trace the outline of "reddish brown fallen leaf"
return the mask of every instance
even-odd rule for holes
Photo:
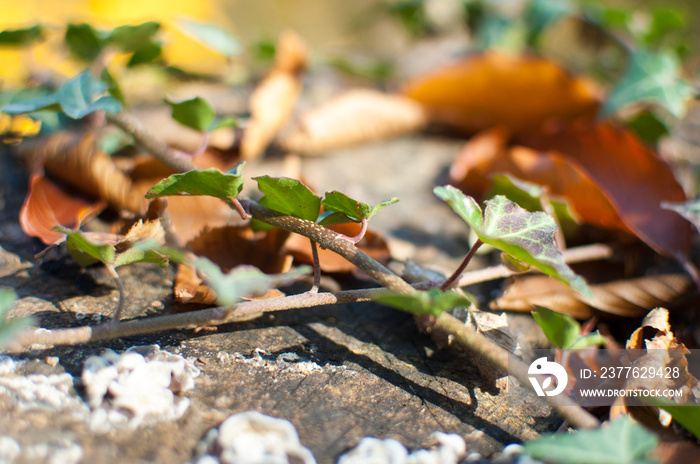
[[[491,188],[493,175],[504,173],[526,181],[548,186],[550,194],[566,197],[578,216],[585,222],[597,226],[632,233],[621,219],[615,207],[579,164],[554,151],[538,152],[528,148],[518,146],[507,148],[508,137],[504,129],[495,129],[475,135],[463,148],[451,166],[449,177],[451,183],[473,196],[481,197]]]
[[[246,226],[228,226],[217,228],[207,228],[187,244],[187,249],[199,256],[207,257],[218,265],[226,272],[239,265],[246,264],[255,266],[264,272],[271,274],[289,271],[289,261],[282,250],[290,233],[280,229],[274,229],[269,231],[253,232],[250,227]]]
[[[384,238],[379,232],[368,229],[364,237],[357,245],[360,249],[376,260],[382,263],[386,263],[391,257],[387,241]],[[304,264],[313,264],[310,242],[308,238],[292,233],[285,245],[285,250],[291,254],[296,262]],[[319,258],[321,270],[326,272],[341,273],[353,272],[356,267],[335,253],[329,250],[319,248]],[[358,234],[361,228],[360,223],[351,223],[334,225],[327,227],[330,229],[348,236],[354,236]]]
[[[686,442],[672,442],[662,441],[650,454],[652,458],[657,459],[660,464],[688,464],[694,462],[700,462],[700,447],[692,443]]]
[[[133,189],[131,181],[115,164],[109,155],[99,150],[92,134],[59,132],[46,138],[25,141],[20,147],[20,151],[32,166],[43,165],[47,174],[81,191],[105,201],[112,207],[118,210],[124,210],[135,213],[144,213],[147,204],[142,193]]]
[[[591,82],[571,76],[554,64],[541,58],[517,56],[491,52],[486,54],[470,56],[461,63],[442,69],[416,79],[406,85],[403,93],[424,105],[429,112],[431,121],[469,132],[473,132],[497,126],[504,126],[516,134],[527,133],[549,123],[573,121],[579,118],[593,119],[598,111],[599,104],[598,91]]]
[[[203,230],[199,235],[187,244],[187,249],[199,256],[206,257],[219,265],[225,273],[239,265],[245,264],[254,265],[266,273],[281,273],[289,270],[291,263],[291,258],[281,250],[290,233],[279,229],[254,233],[249,226],[227,226]],[[188,264],[183,264],[178,267],[178,272],[175,279],[174,292],[175,298],[183,303],[216,304],[217,298],[216,293],[204,283],[197,273],[195,268]],[[269,293],[262,298],[271,298],[278,294]]]
[[[291,115],[301,90],[301,74],[306,66],[308,52],[306,46],[300,38],[292,32],[286,32],[281,35],[277,44],[277,52],[275,64],[272,70],[260,83],[251,96],[249,102],[251,115],[241,141],[241,157],[247,161],[260,155],[287,121]]]
[[[282,138],[280,144],[287,150],[307,154],[318,154],[342,147],[397,135],[421,129],[427,122],[427,116],[422,106],[409,98],[368,89],[357,89],[349,91],[326,103],[303,114],[293,130]]]
[[[52,229],[59,225],[72,229],[78,227],[82,222],[103,210],[107,206],[104,201],[91,202],[68,193],[63,189],[42,175],[31,175],[29,190],[21,209],[19,222],[23,230],[27,235],[39,238],[44,244],[49,245],[65,238],[65,234]]]
[[[541,150],[557,150],[568,162],[577,164],[613,204],[624,224],[646,243],[658,252],[682,261],[686,260],[690,250],[691,225],[678,214],[661,208],[661,202],[685,202],[686,196],[676,180],[670,167],[652,150],[644,145],[630,132],[616,127],[610,123],[593,124],[582,124],[523,137],[522,141],[528,146]]]
[[[667,305],[680,296],[692,286],[692,280],[686,274],[667,274],[656,276],[622,280],[590,286],[594,296],[590,299],[586,299],[567,285],[561,282],[546,276],[524,276],[514,281],[506,290],[502,296],[490,303],[491,309],[530,312],[534,305],[542,306],[557,312],[570,315],[578,319],[587,319],[601,312],[618,316],[633,317],[640,316],[656,306]]]

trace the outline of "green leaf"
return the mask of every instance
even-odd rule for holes
[[[7,318],[7,314],[18,297],[12,289],[0,289],[0,348],[4,346],[14,338],[18,334],[33,323],[33,317],[21,317],[10,319]]]
[[[667,398],[661,397],[653,397],[647,396],[642,399],[652,405],[665,410],[671,414],[674,420],[680,424],[693,434],[695,437],[700,439],[700,405],[680,405]]]
[[[651,47],[658,45],[667,34],[675,32],[684,28],[686,23],[684,12],[670,8],[655,8],[651,14],[651,23],[646,33],[641,37],[645,44]]]
[[[639,51],[632,54],[624,75],[613,88],[603,109],[603,114],[608,115],[632,103],[640,102],[656,104],[665,109],[678,118],[682,117],[686,109],[687,102],[694,92],[692,85],[680,77],[681,67],[679,59],[670,52],[651,53],[643,51]]]
[[[322,205],[326,211],[338,212],[343,214],[355,222],[359,222],[363,219],[368,217],[372,209],[365,203],[359,202],[338,191],[333,191],[331,192],[327,192],[322,202]]]
[[[535,45],[541,33],[549,26],[564,16],[574,13],[575,7],[571,1],[567,0],[531,0],[527,5],[524,13],[524,17],[529,29],[528,33],[529,37],[528,42]]]
[[[632,129],[637,135],[641,139],[652,146],[656,146],[660,139],[664,136],[669,134],[669,131],[665,124],[653,113],[648,111],[644,111],[635,115],[630,120],[626,121],[626,125]]]
[[[143,47],[153,40],[154,37],[158,32],[161,26],[158,22],[151,21],[136,25],[128,25],[120,26],[112,30],[107,39],[108,43],[126,52],[135,52]]]
[[[241,52],[242,48],[237,39],[229,32],[218,25],[205,23],[196,22],[191,20],[183,19],[178,24],[182,30],[212,50],[221,54],[227,57],[237,55]]]
[[[426,291],[417,291],[411,295],[399,294],[398,293],[380,297],[374,301],[408,312],[419,315],[428,314],[436,316],[443,312],[458,306],[469,306],[476,300],[461,295],[454,291],[444,292],[436,288]]]
[[[47,109],[62,109],[66,115],[74,119],[79,119],[94,111],[101,110],[111,113],[119,112],[122,107],[118,100],[111,96],[101,96],[107,89],[105,84],[86,71],[65,83],[60,90],[52,94],[25,101],[12,104],[4,107],[1,111],[12,114],[24,113]]]
[[[121,104],[112,96],[98,96],[106,91],[106,85],[101,81],[92,76],[90,72],[85,72],[64,84],[58,94],[60,104],[64,113],[74,119],[79,119],[89,114],[98,110],[103,110],[109,113],[118,113],[122,108]]]
[[[222,272],[219,266],[206,258],[199,258],[192,263],[205,274],[207,283],[216,293],[218,302],[222,305],[227,306],[235,304],[244,296],[258,296],[263,295],[270,289],[308,274],[312,269],[308,266],[302,266],[285,274],[267,275],[254,266],[238,266],[226,275]]]
[[[586,335],[579,336],[568,348],[569,350],[583,349],[587,348],[591,346],[602,345],[606,344],[609,341],[604,337],[597,331]]]
[[[573,317],[555,312],[543,307],[536,306],[532,314],[538,324],[542,329],[544,333],[554,346],[560,348],[569,348],[576,340],[579,336],[581,331],[581,326]]]
[[[243,187],[242,169],[246,162],[242,162],[226,174],[214,168],[203,170],[195,170],[179,174],[175,174],[159,182],[150,189],[146,195],[146,199],[168,196],[183,196],[187,195],[200,196],[209,196],[228,201],[237,196]]]
[[[339,224],[343,224],[351,222],[357,222],[340,212],[325,211],[320,214],[317,220],[317,224],[324,226],[329,226]]]
[[[139,263],[148,263],[157,265],[161,267],[166,267],[169,262],[168,257],[153,250],[144,250],[136,247],[132,247],[117,255],[114,261],[114,266],[115,268],[130,264]]]
[[[563,281],[585,296],[592,296],[591,290],[582,278],[574,273],[565,263],[561,254],[554,241],[554,237],[557,227],[552,218],[543,212],[528,212],[503,196],[496,196],[486,202],[486,207],[483,213],[475,200],[452,186],[435,187],[434,193],[448,204],[474,231],[481,241],[511,255],[548,275]]]
[[[160,57],[162,53],[162,45],[156,42],[152,42],[147,44],[140,48],[134,51],[131,57],[127,63],[127,67],[133,67],[141,64],[145,64],[150,63],[154,61]]]
[[[75,56],[87,62],[91,62],[97,58],[106,44],[103,34],[101,34],[88,24],[84,23],[82,24],[68,24],[66,30],[64,39],[71,53]]]
[[[81,231],[73,231],[60,226],[55,229],[67,234],[66,243],[68,252],[79,265],[86,267],[97,262],[101,262],[105,264],[110,264],[114,262],[116,253],[115,247],[109,244],[98,243],[88,238]]]
[[[172,108],[172,118],[180,124],[198,131],[208,131],[215,119],[215,113],[212,107],[205,100],[200,97],[195,98],[177,103],[165,100],[168,105]]]
[[[215,120],[212,124],[209,129],[211,131],[222,128],[231,127],[238,127],[238,118],[232,117],[228,117],[230,118],[226,118],[219,120]]]
[[[38,24],[29,28],[19,29],[6,29],[0,32],[0,45],[6,45],[13,46],[26,45],[36,41],[42,40],[44,37],[43,25]]]
[[[696,229],[700,232],[700,199],[694,199],[696,200],[691,200],[684,203],[678,203],[662,202],[661,207],[665,209],[674,211],[679,214],[694,225]]]
[[[594,430],[580,430],[573,434],[568,433],[545,435],[524,444],[525,452],[536,458],[561,464],[651,464],[657,462],[646,455],[657,446],[658,440],[656,436],[626,416],[620,416],[605,426]]]
[[[259,189],[266,195],[260,200],[260,204],[280,213],[315,222],[319,216],[321,203],[321,199],[317,196],[306,186],[301,182],[297,180],[284,177],[274,178],[267,176],[253,178],[257,181]]]

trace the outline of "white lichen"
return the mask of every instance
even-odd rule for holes
[[[208,442],[206,446],[207,452],[197,460],[195,464],[281,464],[294,463],[315,464],[315,460],[311,452],[301,444],[295,428],[288,420],[271,417],[255,411],[249,411],[232,415],[220,425],[218,432],[208,434]]]
[[[380,439],[369,437],[363,438],[357,446],[340,457],[337,464],[457,464],[466,456],[466,443],[460,435],[435,432],[430,436],[435,445],[429,449],[421,449],[409,453],[402,443],[394,439]]]
[[[21,448],[18,442],[12,438],[7,436],[0,436],[0,463],[12,463],[19,455],[21,451]]]
[[[194,379],[200,372],[193,364],[180,356],[162,350],[156,345],[131,348],[120,355],[111,350],[107,350],[100,356],[91,356],[85,363],[82,375],[82,379],[92,413],[90,425],[94,431],[105,432],[114,426],[125,426],[133,428],[166,420],[175,420],[182,416],[189,405],[189,399],[182,395],[194,387]]]
[[[73,390],[73,378],[70,374],[62,373],[63,374],[42,375],[34,374],[25,376],[13,375],[0,376],[0,399],[17,408],[21,411],[27,411],[40,409],[59,410],[69,410],[74,414],[81,416],[87,414],[87,408]]]

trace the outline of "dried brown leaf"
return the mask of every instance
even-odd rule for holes
[[[209,287],[204,284],[202,278],[198,275],[195,267],[190,264],[179,264],[177,272],[174,281],[174,295],[176,300],[181,303],[202,304],[212,305],[216,304],[217,297],[214,291]]]
[[[659,464],[688,464],[694,462],[700,462],[700,448],[695,444],[687,442],[672,442],[662,441],[651,453],[651,457],[652,457],[658,460]]]
[[[580,319],[587,319],[600,312],[619,316],[632,317],[640,316],[656,306],[667,305],[693,286],[690,277],[684,274],[667,274],[656,276],[621,280],[590,286],[594,295],[592,299],[586,299],[565,284],[545,276],[528,276],[517,279],[509,286],[501,297],[490,303],[492,309],[530,312],[534,305],[543,306],[552,310]]]
[[[241,141],[241,155],[243,159],[248,160],[255,158],[261,154],[288,120],[292,113],[301,91],[301,74],[307,63],[307,49],[302,40],[292,32],[286,32],[280,35],[277,45],[277,54],[275,64],[272,70],[260,83],[252,94],[249,103],[251,115]]]
[[[347,92],[324,104],[311,110],[302,116],[292,131],[284,136],[280,143],[286,150],[307,154],[320,154],[337,148],[389,137],[418,130],[424,127],[428,121],[423,106],[410,99],[399,95],[388,94],[368,89],[356,89]]]
[[[85,193],[105,201],[112,207],[118,210],[124,210],[135,213],[144,213],[147,205],[142,193],[133,189],[131,180],[117,167],[109,155],[99,150],[93,134],[58,132],[46,138],[26,141],[21,147],[21,153],[25,154],[31,166],[43,165],[47,174]]]
[[[29,191],[21,208],[19,221],[23,230],[27,235],[39,238],[44,244],[49,245],[64,239],[66,235],[53,229],[59,225],[69,228],[76,228],[85,220],[103,210],[106,206],[104,201],[90,202],[82,198],[72,195],[45,177],[36,174],[31,177]]]

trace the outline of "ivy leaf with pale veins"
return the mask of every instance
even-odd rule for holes
[[[607,341],[598,331],[581,336],[581,326],[571,315],[561,314],[540,306],[535,306],[535,310],[532,311],[532,315],[547,337],[555,347],[566,349],[582,349],[590,346],[603,344]]]
[[[112,244],[104,243],[100,243],[87,237],[83,232],[75,231],[60,226],[55,228],[66,234],[66,241],[67,251],[79,265],[85,267],[98,262],[105,264],[110,264],[114,262],[116,254],[116,249]]]
[[[173,102],[166,100],[166,103],[172,108],[172,118],[179,123],[195,130],[204,132],[209,130],[215,120],[215,112],[208,102],[200,97],[196,97],[192,99],[180,102]]]
[[[435,187],[434,193],[448,204],[474,231],[481,241],[509,254],[548,275],[566,283],[579,292],[588,297],[592,296],[591,290],[582,278],[574,273],[565,263],[561,253],[553,240],[557,227],[553,219],[543,212],[528,212],[503,196],[498,195],[487,201],[483,213],[478,203],[473,199],[452,186]]]
[[[381,210],[390,205],[399,201],[398,197],[383,201],[372,208],[367,204],[356,200],[338,191],[326,192],[322,203],[324,210],[345,215],[349,221],[360,222],[364,219],[370,219]]]
[[[267,275],[256,267],[244,265],[235,268],[227,274],[223,273],[218,265],[206,258],[200,257],[192,263],[205,274],[207,283],[216,293],[218,302],[225,306],[232,305],[240,301],[242,296],[258,296],[263,295],[270,289],[299,278],[310,273],[312,269],[308,266],[302,266],[284,274]]]
[[[268,208],[283,214],[315,222],[319,216],[321,204],[321,199],[311,191],[308,187],[298,180],[284,177],[275,178],[268,176],[260,176],[253,179],[257,181],[259,189],[266,195],[258,203]]]
[[[159,182],[150,189],[146,195],[146,199],[168,196],[184,196],[188,195],[199,196],[211,196],[225,201],[229,201],[240,193],[243,185],[242,169],[246,162],[242,162],[227,173],[223,173],[217,169],[195,170],[179,174],[175,174]]]
[[[674,211],[679,214],[694,225],[696,229],[700,232],[700,198],[683,203],[676,203],[662,202],[661,205],[662,208]]]
[[[693,86],[680,77],[681,67],[679,59],[670,52],[649,53],[641,51],[632,54],[625,73],[612,90],[603,109],[603,114],[608,115],[631,103],[638,102],[654,103],[664,108],[676,117],[681,118],[685,112],[687,102],[694,92]]]
[[[443,312],[458,306],[469,306],[476,300],[461,295],[454,291],[450,291],[444,292],[436,288],[426,291],[417,291],[409,295],[401,294],[395,294],[379,297],[374,301],[414,314],[420,315],[427,314],[436,316]]]

